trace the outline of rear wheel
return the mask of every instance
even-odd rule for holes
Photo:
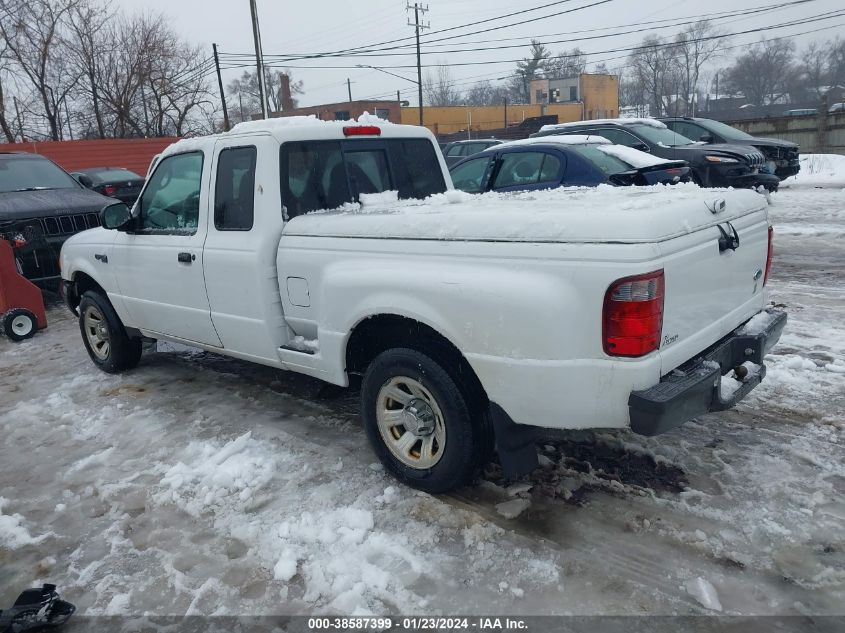
[[[388,471],[408,485],[432,493],[442,493],[471,482],[487,456],[489,425],[484,423],[484,413],[472,405],[473,400],[435,359],[412,349],[394,348],[381,353],[370,365],[363,378],[361,408],[366,432],[375,452]]]
[[[142,349],[141,339],[129,338],[122,323],[107,298],[98,291],[87,291],[82,296],[79,306],[79,321],[83,342],[93,362],[101,369],[109,373],[118,373],[135,367],[140,360]]]
[[[17,342],[33,337],[37,330],[37,320],[35,316],[31,311],[21,308],[16,308],[5,313],[2,318],[2,325],[3,331],[9,339]]]

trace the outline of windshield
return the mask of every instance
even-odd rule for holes
[[[742,131],[718,121],[710,120],[704,122],[697,122],[707,129],[719,135],[729,138],[748,140],[754,139],[754,137]]]
[[[108,169],[101,169],[89,170],[83,173],[87,174],[91,177],[103,181],[133,180],[142,178],[137,174],[124,168],[110,168]]]
[[[597,146],[585,145],[575,145],[570,147],[584,157],[606,175],[611,175],[633,169],[633,165],[629,164],[617,157],[608,154],[600,150]]]
[[[631,129],[651,143],[671,147],[690,145],[694,143],[692,140],[678,133],[666,128],[642,124],[629,125]]]
[[[0,159],[0,193],[42,189],[74,189],[79,187],[76,181],[48,159],[27,156],[19,157],[11,156]]]

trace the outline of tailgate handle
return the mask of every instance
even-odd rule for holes
[[[727,224],[731,231],[730,235],[721,225],[716,225],[722,236],[718,239],[720,253],[729,250],[735,251],[739,247],[740,243],[738,234],[734,226],[729,221]]]

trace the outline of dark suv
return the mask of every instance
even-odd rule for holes
[[[755,147],[763,153],[766,159],[764,167],[765,172],[777,175],[781,180],[796,174],[800,171],[799,157],[799,147],[796,143],[770,138],[759,138],[748,134],[729,125],[711,119],[687,117],[659,118],[672,130],[692,139],[698,140],[709,144],[718,143],[726,143],[748,145]]]
[[[115,201],[85,188],[49,159],[39,155],[24,153],[0,153],[0,239],[6,239],[14,245],[17,263],[25,277],[46,287],[57,285],[59,278],[58,258],[62,244],[73,234],[99,225],[99,210]]]
[[[566,134],[597,135],[606,138],[615,144],[628,146],[670,160],[685,160],[691,169],[693,180],[703,187],[718,187],[755,188],[761,186],[770,191],[777,190],[780,180],[775,174],[764,174],[765,158],[759,150],[746,145],[722,144],[706,144],[694,141],[670,129],[663,123],[654,119],[613,119],[586,121],[545,126],[531,137]]]

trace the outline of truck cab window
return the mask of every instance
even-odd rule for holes
[[[360,195],[396,190],[400,198],[422,198],[447,190],[434,144],[426,139],[381,139],[376,141],[368,139],[361,141],[312,141],[283,143],[280,151],[281,189],[283,202],[290,218],[315,210],[337,208],[345,203],[357,201]]]
[[[214,220],[215,228],[222,231],[248,231],[253,227],[254,215],[255,172],[257,149],[253,146],[248,147],[227,148],[221,151],[218,158],[214,208]]]
[[[191,152],[166,157],[160,160],[142,195],[140,203],[140,231],[147,233],[163,233],[196,234],[199,216],[199,203],[203,162],[203,152]]]

